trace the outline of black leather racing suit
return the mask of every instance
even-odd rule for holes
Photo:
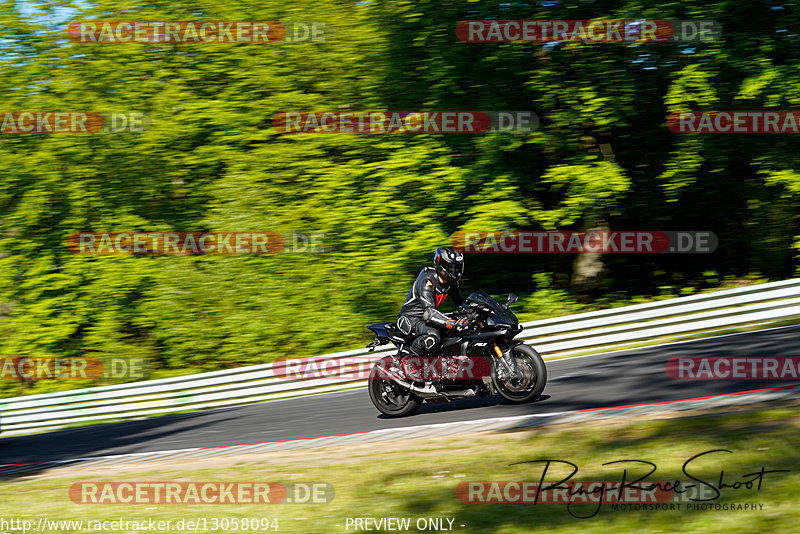
[[[445,315],[438,310],[439,305],[449,296],[456,307],[460,306],[463,300],[458,283],[442,282],[433,267],[428,266],[423,268],[409,292],[406,300],[399,313],[398,326],[403,332],[415,334],[415,338],[409,350],[411,355],[419,357],[428,352],[440,342],[442,338],[441,329],[447,328],[448,323],[452,324]]]

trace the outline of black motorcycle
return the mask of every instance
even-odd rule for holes
[[[368,391],[373,404],[384,414],[391,417],[407,416],[417,411],[423,401],[434,403],[448,402],[457,399],[498,394],[510,403],[525,403],[536,399],[541,395],[547,380],[546,367],[540,355],[531,347],[513,338],[522,331],[519,321],[509,308],[517,299],[516,295],[510,294],[506,303],[502,305],[480,289],[468,296],[457,314],[449,314],[453,318],[467,316],[467,329],[443,338],[439,355],[422,358],[409,357],[408,349],[414,337],[411,333],[402,331],[395,323],[387,322],[372,324],[367,327],[376,334],[376,340],[366,346],[372,351],[376,347],[390,342],[398,347],[397,354],[383,358],[375,363],[370,373]]]

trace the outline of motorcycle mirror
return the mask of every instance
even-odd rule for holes
[[[505,305],[506,309],[507,308],[512,304],[518,300],[518,296],[512,293],[511,293],[508,295],[508,299]]]

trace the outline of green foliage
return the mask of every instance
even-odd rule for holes
[[[158,376],[266,362],[285,355],[307,355],[357,346],[367,339],[365,324],[394,317],[421,266],[456,230],[587,229],[604,220],[612,229],[711,230],[721,239],[714,255],[604,258],[601,289],[587,296],[568,286],[574,257],[467,256],[467,286],[523,295],[522,315],[536,317],[574,312],[588,305],[614,305],[666,292],[675,295],[751,275],[765,279],[785,278],[799,272],[800,157],[793,136],[674,135],[663,125],[667,113],[692,109],[797,109],[800,104],[800,50],[794,5],[765,3],[552,2],[535,6],[497,2],[321,1],[222,3],[215,1],[156,3],[102,0],[91,3],[62,0],[40,3],[34,16],[5,1],[0,8],[0,88],[3,110],[140,110],[152,118],[151,128],[142,134],[50,135],[1,135],[0,144],[0,356],[132,355],[150,359]],[[453,31],[458,20],[481,18],[589,19],[638,18],[718,20],[724,27],[720,42],[681,44],[472,44],[459,42]],[[540,129],[530,133],[467,135],[365,135],[279,134],[270,123],[280,110],[350,110],[533,110],[540,118]],[[205,231],[324,232],[333,244],[328,254],[200,257],[76,256],[66,249],[67,235],[84,231]],[[78,44],[65,40],[65,12],[74,20],[314,20],[330,22],[335,31],[329,42],[302,44]],[[28,390],[15,383],[0,384],[0,395],[77,386],[43,382]]]
[[[576,298],[566,290],[555,287],[551,276],[546,273],[537,273],[532,277],[537,289],[514,306],[514,312],[521,321],[526,321],[572,314],[582,312],[585,307],[577,302]]]
[[[573,226],[584,218],[590,218],[590,223],[607,213],[612,212],[618,201],[630,188],[631,184],[618,165],[608,162],[599,162],[589,165],[552,165],[540,179],[543,184],[552,184],[551,191],[559,195],[561,199],[557,206],[540,214],[539,219],[544,227],[549,230]]]

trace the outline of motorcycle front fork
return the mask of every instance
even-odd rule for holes
[[[500,366],[500,370],[507,372],[512,377],[517,377],[518,371],[516,361],[512,353],[511,347],[508,348],[506,352],[503,352],[497,344],[493,342],[492,346],[492,350]]]

